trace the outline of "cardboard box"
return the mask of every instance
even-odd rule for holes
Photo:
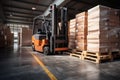
[[[22,33],[19,33],[22,35],[20,35],[22,39],[20,40],[22,40],[21,43],[22,46],[30,46],[32,43],[32,39],[31,41],[32,37],[32,30],[28,28],[22,28]]]
[[[0,34],[0,48],[3,47],[5,47],[5,39],[4,35]]]
[[[100,5],[97,6],[88,10],[88,28],[87,43],[87,51],[94,52],[104,53],[107,52],[112,51],[116,49],[118,50],[118,49],[120,50],[119,46],[120,46],[119,44],[120,40],[119,34],[120,28],[120,17],[118,17],[119,10],[104,6]]]
[[[109,44],[111,43],[107,42],[109,43],[105,42],[101,42],[97,43],[93,42],[93,43],[88,42],[87,45],[87,51],[90,52],[100,53],[104,53],[108,52],[110,48]]]
[[[69,22],[69,31],[68,29],[69,35],[68,33],[69,37],[68,35],[69,41],[68,45],[69,49],[75,49],[75,45],[76,47],[75,43],[75,39],[76,33],[75,35],[76,27],[76,19],[71,19]]]
[[[76,15],[76,49],[82,51],[87,50],[87,12],[83,12]]]

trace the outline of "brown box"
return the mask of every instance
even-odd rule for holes
[[[76,48],[77,50],[81,51],[82,49],[82,51],[87,49],[87,45],[83,45],[82,43],[76,46]]]
[[[81,36],[85,38],[87,37],[87,32],[85,31],[76,31],[76,37],[79,36]]]
[[[0,34],[0,48],[3,47],[5,47],[5,39],[4,35]]]
[[[10,34],[5,36],[7,36],[6,40],[7,44],[7,46],[9,46],[13,45],[13,41],[14,35],[13,33],[8,33]]]
[[[5,27],[4,29],[5,41],[5,45],[8,47],[12,45],[13,45],[13,41],[14,35],[15,34],[11,33],[11,31],[9,27]]]
[[[22,33],[21,34],[22,38],[21,41],[22,39],[21,45],[24,46],[30,46],[32,41],[31,42],[32,36],[32,30],[28,28],[22,28]]]
[[[95,43],[96,42],[93,43],[87,42],[87,51],[90,52],[96,52],[97,54],[97,52],[101,53],[105,53],[109,51],[110,46],[108,45],[111,43],[107,42],[109,43],[105,42],[103,42]]]
[[[95,32],[89,32],[88,36],[87,34],[87,39],[107,39],[107,41],[110,37],[108,31],[104,32],[97,31]]]
[[[120,48],[119,47],[119,43],[117,42],[111,42],[110,44],[112,52],[113,51],[118,51]]]
[[[87,12],[83,12],[76,15],[76,49],[82,51],[87,50]]]
[[[68,33],[69,37],[68,35],[69,40],[69,44],[68,45],[69,49],[74,49],[75,47],[75,39],[76,33],[75,35],[76,27],[76,19],[71,19],[69,22],[69,31],[68,29],[69,35]]]
[[[3,42],[1,43],[0,44],[0,46],[3,47],[8,47],[12,45],[13,45],[13,32],[12,34],[10,28],[4,25],[2,25],[1,29],[0,27],[1,32],[0,30],[0,35],[2,35],[0,38],[0,42]]]
[[[87,43],[87,51],[94,52],[98,52],[102,53],[111,51],[117,49],[119,49],[120,50],[119,46],[120,46],[119,42],[120,42],[119,34],[120,24],[120,17],[118,17],[119,10],[104,6],[100,5],[97,6],[93,8],[88,10],[88,28]]]

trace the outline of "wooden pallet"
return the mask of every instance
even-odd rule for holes
[[[85,51],[78,51],[70,53],[70,56],[77,57],[82,60],[83,60],[84,56],[83,58],[83,52]]]
[[[101,63],[101,61],[106,60],[110,60],[111,62],[112,58],[111,52],[107,54],[104,55],[100,53],[87,52],[84,52],[84,58],[82,59],[86,60],[96,63]]]

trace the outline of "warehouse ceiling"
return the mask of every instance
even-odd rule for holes
[[[68,8],[68,18],[70,19],[75,17],[75,14],[85,11],[99,4],[105,5],[108,6],[115,8],[120,8],[120,3],[116,0],[1,0],[1,5],[3,12],[5,23],[9,23],[22,24],[26,24],[31,25],[34,17],[42,14],[47,14],[44,12],[47,12],[50,4],[55,3],[59,3],[61,4],[58,4],[58,7],[64,6]],[[61,3],[60,2],[61,1]]]

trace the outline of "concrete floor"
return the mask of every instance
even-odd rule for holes
[[[30,47],[24,47],[20,48],[16,45],[15,44],[13,48],[1,49],[0,52],[0,80],[52,80],[48,75],[38,63],[31,54],[33,54],[43,62],[45,66],[57,79],[58,80],[120,80],[120,61],[109,62],[100,64],[96,64],[86,61],[82,61],[75,57],[71,57],[68,55],[58,55],[46,56],[42,54],[37,52],[33,52]]]

